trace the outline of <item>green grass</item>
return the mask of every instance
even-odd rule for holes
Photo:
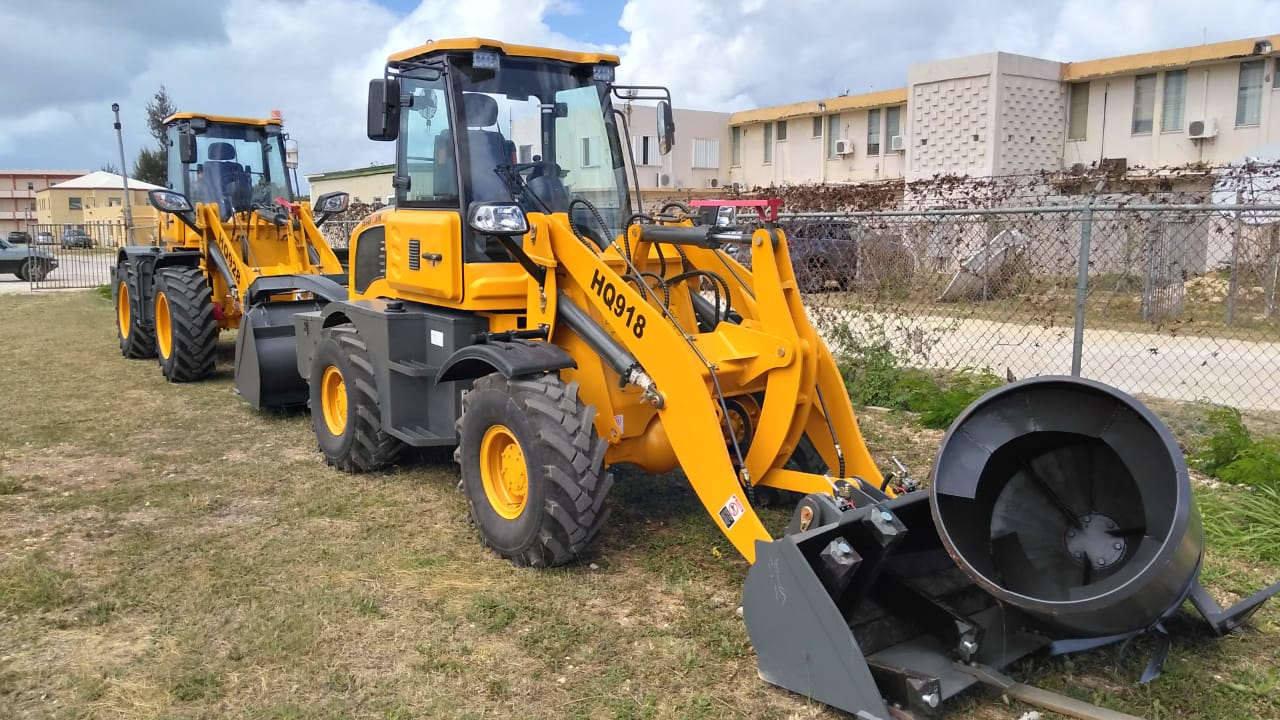
[[[680,477],[620,472],[609,502],[612,517],[584,562],[549,572],[515,568],[482,549],[467,521],[456,469],[444,453],[380,475],[345,475],[323,465],[304,414],[257,415],[230,392],[231,336],[222,338],[219,374],[210,381],[181,386],[166,384],[153,361],[124,361],[117,350],[110,305],[94,292],[0,298],[0,364],[22,371],[0,374],[0,391],[6,399],[6,428],[0,439],[0,717],[255,718],[836,718],[842,715],[762,682],[737,608],[746,568]],[[1257,614],[1254,629],[1234,640],[1178,635],[1165,676],[1147,687],[1136,685],[1147,644],[1016,666],[1009,671],[1023,679],[1145,717],[1223,718],[1280,716],[1273,657],[1280,655],[1280,612],[1270,604]],[[913,413],[867,411],[860,420],[874,457],[885,468],[894,454],[924,479],[941,432],[922,428]],[[1210,545],[1205,573],[1215,592],[1236,598],[1280,576],[1277,561],[1256,560]],[[1030,708],[977,690],[951,703],[952,717],[1015,718]],[[1197,488],[1204,504],[1234,502],[1237,488]],[[1206,425],[1189,412],[1178,424],[1188,432]],[[786,523],[785,511],[764,512],[769,527]]]

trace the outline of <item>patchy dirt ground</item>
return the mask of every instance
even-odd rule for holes
[[[0,435],[0,718],[836,718],[842,715],[759,681],[750,644],[736,611],[747,565],[731,552],[679,476],[621,475],[610,500],[611,521],[589,558],[575,566],[543,572],[517,569],[483,551],[470,533],[453,463],[428,455],[392,473],[346,476],[322,464],[304,416],[256,414],[232,395],[225,361],[216,379],[183,387],[166,384],[151,361],[127,361],[118,356],[109,305],[94,293],[0,298],[0,396],[6,398]],[[1014,669],[1018,677],[1118,709],[1152,718],[1280,717],[1273,657],[1280,651],[1280,612],[1268,606],[1248,634],[1224,642],[1193,633],[1175,640],[1165,676],[1147,687],[1135,684],[1151,646],[1144,642],[1078,657],[1029,663]],[[920,478],[926,477],[940,433],[919,430],[902,414],[867,411],[861,423],[878,462],[896,454]],[[1280,570],[1211,555],[1208,562],[1215,592],[1240,595]],[[955,701],[951,717],[1017,718],[1030,708],[979,690]]]

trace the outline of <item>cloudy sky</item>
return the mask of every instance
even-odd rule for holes
[[[1080,60],[1280,32],[1280,1],[1246,0],[1210,4],[1202,0],[903,0],[867,2],[856,0],[202,0],[193,3],[168,0],[0,0],[0,168],[95,169],[118,158],[109,104],[120,102],[128,157],[147,141],[144,106],[162,83],[180,108],[231,115],[266,116],[272,108],[282,110],[288,132],[300,143],[302,174],[389,162],[392,148],[364,137],[364,103],[368,78],[378,77],[387,54],[436,38],[475,35],[524,43],[612,51],[622,56],[621,80],[670,86],[677,106],[725,111],[903,86],[910,63],[998,50],[1060,60]]]

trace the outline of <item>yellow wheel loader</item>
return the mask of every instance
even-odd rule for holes
[[[216,341],[220,330],[238,330],[235,389],[257,408],[306,403],[306,385],[294,371],[266,379],[240,369],[257,370],[259,362],[242,362],[244,352],[277,352],[293,358],[292,312],[346,297],[343,259],[327,244],[317,227],[328,215],[346,209],[346,193],[332,193],[315,200],[318,219],[307,204],[295,202],[282,120],[275,116],[263,120],[182,112],[165,119],[169,157],[167,189],[150,193],[150,201],[161,211],[156,246],[127,246],[119,251],[113,288],[120,350],[127,358],[158,358],[163,375],[172,382],[200,381],[214,370]],[[276,364],[289,370],[292,363]]]
[[[1084,649],[1163,629],[1163,622],[1189,598],[1219,633],[1236,628],[1276,587],[1221,610],[1197,582],[1204,540],[1183,460],[1169,432],[1148,409],[1111,387],[1074,378],[1035,378],[1006,385],[975,402],[946,435],[928,490],[880,472],[863,442],[846,387],[823,339],[808,320],[774,204],[753,233],[696,222],[682,207],[644,215],[627,176],[628,118],[613,101],[657,101],[657,144],[667,153],[675,138],[667,90],[615,84],[616,56],[510,45],[480,38],[435,41],[390,57],[384,74],[369,85],[368,137],[396,143],[395,205],[372,216],[353,232],[348,297],[295,315],[296,371],[307,380],[313,428],[326,461],[348,472],[384,468],[404,447],[453,446],[471,516],[483,543],[520,566],[553,567],[582,557],[606,520],[613,465],[626,462],[655,473],[680,469],[713,522],[749,563],[743,594],[744,621],[764,680],[870,720],[937,715],[947,699],[980,682],[1019,692],[999,671],[1022,656]],[[773,535],[756,512],[765,496],[799,496],[786,531]]]

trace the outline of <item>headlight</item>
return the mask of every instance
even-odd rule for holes
[[[471,227],[481,233],[498,236],[524,235],[528,230],[528,221],[522,209],[516,203],[473,203],[470,209],[468,222]]]

